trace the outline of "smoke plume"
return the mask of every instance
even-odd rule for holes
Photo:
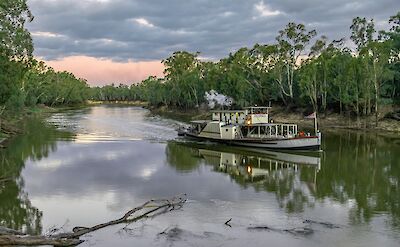
[[[217,105],[222,106],[231,106],[233,102],[233,99],[230,97],[218,93],[218,92],[214,90],[210,90],[209,92],[205,92],[205,98],[208,102],[208,106],[212,109]]]

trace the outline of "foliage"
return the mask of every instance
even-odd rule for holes
[[[241,48],[218,61],[201,61],[198,52],[194,53],[179,50],[161,62],[165,65],[164,78],[149,77],[140,83],[131,85],[117,84],[89,88],[85,80],[79,79],[69,72],[58,72],[31,58],[33,48],[30,34],[25,28],[25,23],[33,19],[25,0],[2,0],[0,4],[0,37],[2,41],[0,45],[0,105],[9,109],[16,109],[37,104],[44,104],[49,106],[80,103],[88,99],[111,101],[146,101],[155,106],[165,106],[183,109],[197,108],[206,105],[204,94],[212,89],[232,98],[236,108],[255,104],[266,105],[272,101],[294,106],[312,106],[314,111],[325,112],[333,110],[361,115],[375,115],[377,120],[381,104],[398,104],[400,100],[400,12],[389,19],[390,29],[379,31],[375,29],[374,21],[358,17],[354,18],[350,27],[351,34],[350,38],[356,46],[355,51],[344,46],[344,39],[328,42],[328,38],[324,36],[316,39],[317,30],[307,30],[305,25],[291,22],[279,31],[274,44],[257,44],[250,48]]]
[[[30,34],[25,27],[25,23],[33,20],[33,17],[27,6],[26,0],[2,0],[0,3],[0,37],[1,41],[0,46],[0,105],[4,105],[6,109],[14,112],[25,106],[30,106],[38,104],[50,105],[48,106],[80,103],[87,99],[88,87],[86,81],[77,78],[72,74],[68,72],[56,72],[51,68],[47,67],[43,62],[36,61],[32,57],[33,48],[32,41]]]
[[[2,0],[0,3],[0,41],[1,39],[0,48],[0,55],[13,59],[19,60],[23,60],[30,57],[33,51],[33,47],[32,40],[30,34],[24,25],[25,25],[26,21],[32,21],[33,17],[27,6],[26,0]]]
[[[290,23],[278,33],[276,44],[257,44],[251,48],[242,48],[217,62],[198,60],[199,53],[191,53],[184,51],[175,52],[168,58],[162,61],[165,65],[164,78],[150,77],[138,84],[123,88],[111,85],[100,88],[91,88],[93,99],[108,100],[144,100],[155,106],[163,105],[185,109],[198,107],[205,103],[204,92],[215,90],[234,99],[236,106],[246,106],[256,104],[265,105],[272,101],[299,106],[312,106],[314,111],[324,112],[335,110],[341,113],[347,112],[359,115],[375,114],[378,119],[379,104],[391,104],[398,103],[400,94],[400,33],[400,13],[390,18],[391,30],[377,32],[373,21],[358,17],[353,19],[350,38],[356,46],[355,51],[344,46],[344,38],[330,42],[325,36],[315,39],[317,32],[313,30],[309,31],[301,24]]]

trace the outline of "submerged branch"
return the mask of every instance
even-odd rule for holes
[[[186,201],[186,195],[178,196],[169,199],[160,199],[148,201],[141,205],[130,210],[124,214],[121,218],[89,227],[74,227],[70,233],[61,233],[48,236],[33,236],[25,235],[22,233],[11,229],[0,227],[0,245],[26,245],[24,246],[41,245],[66,246],[72,246],[80,244],[85,241],[78,239],[83,235],[110,226],[123,223],[132,223],[141,219],[150,218],[181,208]]]
[[[0,177],[0,183],[3,183],[11,181],[13,179],[10,177]],[[1,230],[1,226],[0,228]]]
[[[232,219],[231,217],[230,219],[225,222],[224,224],[230,227],[232,227],[230,224],[230,223]]]

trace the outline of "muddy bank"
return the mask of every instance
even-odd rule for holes
[[[113,101],[103,101],[87,100],[86,103],[88,105],[104,105],[111,104],[124,105],[139,106],[144,107],[148,107],[148,102],[142,101],[117,101],[119,100]]]
[[[351,116],[345,116],[335,113],[328,114],[320,114],[318,117],[318,121],[319,129],[324,130],[328,130],[336,128],[346,129],[363,130],[376,130],[383,131],[400,132],[400,121],[392,119],[386,118],[382,118],[378,120],[378,126],[376,126],[375,120],[374,116],[366,117],[359,117],[359,118]],[[311,119],[304,119],[305,114],[298,112],[288,112],[283,109],[276,108],[278,109],[272,109],[271,116],[275,122],[288,122],[297,123],[300,127],[307,128],[313,128],[315,122]]]
[[[318,121],[319,129],[326,131],[337,128],[342,129],[367,130],[374,130],[396,132],[400,133],[400,121],[394,119],[384,118],[379,119],[377,128],[375,125],[375,120],[374,116],[357,118],[352,116],[345,116],[335,113],[328,114],[320,114],[318,117]],[[205,110],[192,109],[186,110],[173,109],[165,107],[150,107],[146,107],[153,113],[165,117],[187,122],[191,120],[210,119],[211,115],[209,111]],[[277,106],[271,109],[270,116],[276,123],[294,123],[298,124],[300,128],[313,128],[315,122],[311,119],[305,119],[306,114],[300,109],[293,111],[288,111],[285,107]]]
[[[61,110],[61,108],[56,108],[48,107],[43,105],[39,105],[35,107],[23,109],[17,113],[13,112],[4,113],[0,118],[0,148],[5,148],[9,140],[13,138],[14,136],[19,135],[24,133],[24,127],[26,122],[32,117],[45,116],[48,114]]]

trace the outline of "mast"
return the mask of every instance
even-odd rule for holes
[[[317,117],[317,112],[315,112],[314,121],[315,134],[317,137],[318,132]]]

